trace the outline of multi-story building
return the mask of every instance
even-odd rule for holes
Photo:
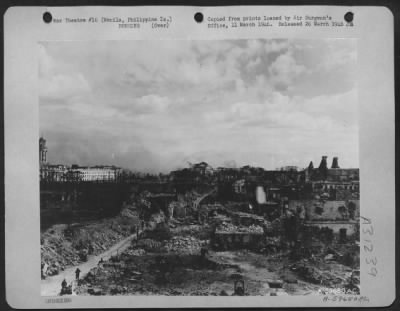
[[[82,167],[76,166],[72,166],[69,170],[79,175],[81,181],[116,181],[120,175],[121,169],[117,167],[113,166],[88,166]]]
[[[39,150],[40,180],[50,182],[77,182],[81,181],[86,182],[110,182],[117,181],[121,175],[121,168],[114,166],[81,166],[75,165],[69,166],[60,164],[54,165],[47,162],[47,153],[48,149],[46,145],[46,140],[42,137],[39,138]]]
[[[40,171],[40,178],[41,180],[52,181],[61,182],[66,181],[67,178],[68,166],[59,164],[57,165],[46,164],[41,166]]]
[[[344,169],[339,167],[338,162],[338,158],[334,156],[331,168],[328,168],[327,161],[327,156],[323,156],[320,164],[318,168],[314,168],[312,161],[309,166],[305,170],[305,182],[322,181],[327,181],[340,183],[344,182],[359,181],[359,168],[348,168]]]

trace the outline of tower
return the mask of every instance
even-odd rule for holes
[[[46,140],[42,137],[40,137],[39,142],[39,163],[41,164],[45,164],[47,161],[47,149],[48,151],[46,144]]]
[[[322,156],[322,157],[319,167],[320,170],[327,169],[327,156]]]
[[[322,179],[326,179],[328,174],[328,173],[327,156],[322,156],[322,158],[318,170],[319,168],[319,172]]]
[[[338,157],[334,157],[333,159],[331,168],[333,169],[340,168],[338,164]]]
[[[312,160],[309,164],[309,165],[305,171],[305,181],[308,182],[309,182],[312,176],[312,175],[314,168],[314,167]]]

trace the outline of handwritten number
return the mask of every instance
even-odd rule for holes
[[[373,250],[373,245],[371,244],[370,246],[366,245],[364,245],[364,250],[370,252],[374,251]]]
[[[377,263],[377,259],[378,258],[374,257],[369,259],[367,258],[366,257],[366,262],[367,264],[371,264],[372,263],[374,265],[378,264]]]
[[[364,234],[368,233],[369,235],[373,235],[374,233],[374,229],[371,225],[369,229],[363,228],[363,230],[362,230]]]
[[[367,273],[371,275],[375,277],[376,277],[378,272],[376,268],[374,267],[372,267],[370,271],[370,272]]]
[[[360,216],[363,220],[364,221],[363,224],[371,224],[371,219],[369,218],[365,218],[367,217]]]

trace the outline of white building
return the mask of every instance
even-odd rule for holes
[[[83,181],[116,181],[119,176],[121,169],[117,167],[113,166],[93,166],[91,167],[77,167],[71,168],[71,171],[78,173],[80,176],[80,180]]]

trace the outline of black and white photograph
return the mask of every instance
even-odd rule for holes
[[[283,38],[277,39],[193,40],[133,40],[63,41],[39,42],[38,86],[39,90],[39,170],[37,174],[40,184],[40,263],[42,296],[252,296],[359,295],[363,286],[360,282],[360,198],[358,91],[357,69],[358,51],[356,38]]]

